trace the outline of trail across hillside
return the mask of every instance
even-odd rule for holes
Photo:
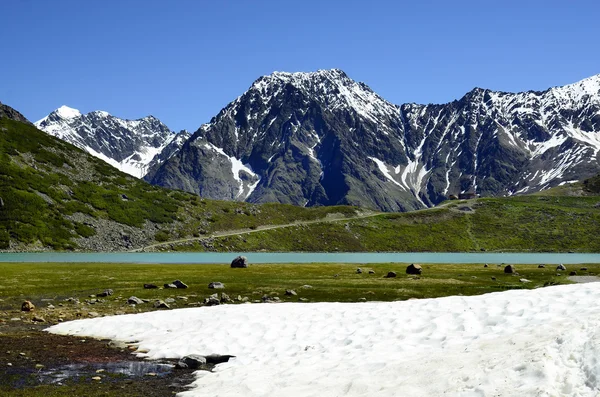
[[[348,217],[338,218],[331,215],[327,217],[308,221],[298,221],[290,223],[277,225],[271,225],[259,226],[255,229],[247,229],[223,231],[218,231],[206,236],[181,239],[162,242],[153,244],[129,251],[132,252],[141,252],[154,249],[161,246],[184,243],[192,241],[201,241],[215,238],[233,236],[247,234],[269,230],[319,223],[332,222],[342,222],[372,217],[384,214],[380,212],[367,211],[353,217]]]

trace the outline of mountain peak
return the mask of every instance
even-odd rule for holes
[[[61,118],[64,119],[70,119],[75,118],[81,116],[81,114],[79,110],[63,105],[57,109],[53,112]]]

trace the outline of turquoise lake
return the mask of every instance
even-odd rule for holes
[[[532,264],[540,263],[549,264],[559,264],[600,263],[600,253],[443,253],[296,253],[292,252],[270,253],[248,252],[250,253],[4,253],[0,254],[0,262],[81,262],[126,263],[199,264],[224,263],[230,263],[232,259],[238,255],[245,255],[250,263],[314,263],[318,262],[335,263],[389,263],[393,262],[414,263],[507,263]]]

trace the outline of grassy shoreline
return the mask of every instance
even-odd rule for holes
[[[540,268],[536,265],[515,265],[518,274],[505,274],[503,266],[478,264],[423,264],[423,273],[418,276],[405,274],[407,263],[353,264],[269,264],[251,265],[246,269],[231,269],[229,265],[64,263],[0,263],[0,343],[5,351],[0,351],[0,394],[29,397],[66,395],[109,396],[166,395],[171,393],[173,384],[187,384],[180,379],[190,374],[178,372],[167,378],[148,377],[133,378],[89,371],[79,378],[67,381],[61,385],[41,383],[36,375],[40,365],[45,369],[58,368],[66,362],[87,364],[108,361],[135,360],[128,349],[115,350],[105,341],[83,341],[79,338],[67,337],[55,341],[54,337],[41,331],[44,327],[64,321],[110,315],[119,315],[157,310],[153,303],[158,300],[168,302],[171,309],[202,306],[205,298],[217,293],[220,300],[226,293],[233,304],[247,301],[253,304],[268,304],[262,302],[334,302],[391,301],[419,298],[434,298],[452,295],[474,295],[513,289],[530,289],[572,282],[566,278],[570,271],[577,271],[578,275],[593,276],[600,273],[600,264],[567,265],[567,271],[558,272],[555,264]],[[145,289],[144,284],[152,283],[160,287],[177,279],[189,285],[188,289]],[[33,312],[21,312],[23,300],[31,300],[37,306]],[[126,303],[131,295],[147,301],[136,306]],[[224,282],[225,289],[209,289],[208,284],[214,281]],[[113,294],[104,298],[98,295],[106,289],[112,289]],[[389,270],[398,273],[396,278],[385,278]],[[295,294],[285,294],[292,289]]]

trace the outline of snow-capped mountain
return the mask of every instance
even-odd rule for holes
[[[114,166],[122,171],[139,178],[143,177],[151,166],[155,166],[166,159],[165,153],[171,154],[181,146],[183,141],[190,135],[186,131],[176,134],[156,118],[151,116],[136,120],[126,120],[115,117],[104,111],[95,111],[82,115],[78,110],[63,106],[35,123],[35,126],[49,134],[66,141],[82,149]]]
[[[452,193],[477,192],[483,196],[504,195],[535,191],[588,177],[600,172],[600,75],[563,87],[552,88],[543,92],[505,93],[476,88],[459,100],[440,105],[392,104],[383,99],[364,84],[353,81],[343,71],[333,69],[307,73],[275,73],[257,79],[248,90],[197,131],[174,155],[147,175],[146,179],[155,184],[191,191],[210,198],[314,205],[352,204],[390,211],[415,209],[439,203]]]

